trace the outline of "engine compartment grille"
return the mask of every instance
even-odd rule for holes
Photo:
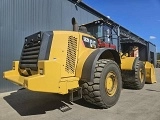
[[[42,40],[41,33],[42,32],[37,32],[39,33],[36,33],[32,35],[25,38],[25,41],[21,55],[19,67],[22,69],[29,68],[32,70],[36,71],[38,69],[37,65],[38,59],[39,54]]]
[[[73,74],[75,71],[76,57],[77,43],[77,38],[72,36],[69,36],[68,41],[67,55],[66,62],[65,70],[69,73]]]

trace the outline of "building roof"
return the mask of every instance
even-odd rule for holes
[[[80,3],[76,4],[77,2],[77,0],[68,0],[73,3],[87,11],[96,16],[109,22],[110,23],[115,24],[113,25],[119,26],[120,30],[124,32],[124,31],[128,34],[137,39],[137,41],[141,41],[141,43],[146,43],[147,45],[147,41],[148,42],[153,45],[156,46],[154,44],[150,42],[145,40],[139,36],[135,34],[129,30],[117,23],[110,19],[106,16],[97,11],[91,7],[82,2],[78,2]]]

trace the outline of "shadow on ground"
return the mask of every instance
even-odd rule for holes
[[[83,99],[78,100],[73,102],[81,106],[93,109],[104,109],[93,104],[87,102]]]
[[[67,106],[71,108],[73,104],[69,101],[69,95],[62,95],[47,93],[32,92],[25,89],[21,89],[23,90],[19,90],[16,92],[14,92],[7,96],[3,98],[8,104],[22,116],[34,115],[41,114],[45,114],[47,110],[48,111],[51,111],[57,109],[62,110],[59,108],[64,108],[62,107]],[[74,103],[79,105],[82,106],[95,109],[100,109],[96,106],[88,103],[82,99],[80,100],[74,102]]]
[[[41,114],[45,114],[47,110],[48,111],[58,109],[59,109],[64,106],[69,106],[65,103],[67,103],[71,105],[73,103],[69,102],[69,96],[67,95],[61,95],[45,93],[33,92],[29,91],[25,89],[21,89],[23,90],[19,90],[16,92],[12,93],[8,96],[4,97],[4,100],[14,109],[22,116],[33,115]]]

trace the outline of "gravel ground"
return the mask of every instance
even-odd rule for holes
[[[160,69],[156,69],[157,79],[157,83],[153,84],[145,84],[145,87],[141,90],[133,90],[123,89],[121,93],[120,99],[116,105],[108,109],[101,109],[82,100],[78,100],[78,101],[72,103],[68,101],[68,95],[63,96],[59,95],[44,93],[42,93],[32,92],[24,89],[7,93],[1,93],[0,96],[0,120],[56,120],[160,120]],[[65,106],[65,105],[71,108],[71,109],[65,112],[61,112],[60,107]]]

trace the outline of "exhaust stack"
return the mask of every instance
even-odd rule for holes
[[[75,18],[73,17],[72,19],[73,31],[78,31],[79,27],[78,28],[78,24]]]

